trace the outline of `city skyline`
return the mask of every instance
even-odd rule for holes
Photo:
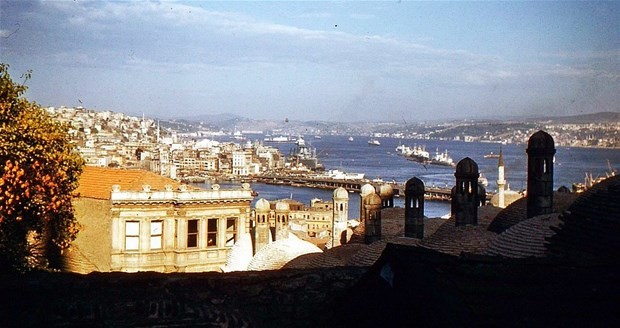
[[[620,4],[615,2],[432,2],[144,2],[2,1],[0,5],[0,56],[15,77],[32,69],[27,97],[45,106],[79,106],[165,118],[229,113],[250,118],[341,121],[407,121],[460,118],[496,118],[519,115],[574,115],[607,111],[620,112],[618,93],[620,86]]]

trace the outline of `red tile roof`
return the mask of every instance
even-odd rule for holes
[[[150,185],[152,190],[165,190],[165,185],[170,185],[176,190],[180,183],[172,179],[164,177],[148,171],[135,169],[120,169],[95,167],[85,166],[79,181],[79,186],[76,191],[80,197],[111,200],[112,185],[119,185],[122,191],[141,191],[144,185]]]

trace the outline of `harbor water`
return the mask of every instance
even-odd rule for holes
[[[499,153],[501,145],[493,143],[385,138],[377,138],[381,145],[368,145],[369,137],[353,136],[353,141],[349,141],[347,136],[322,136],[319,140],[306,135],[306,144],[317,149],[317,155],[326,170],[336,169],[351,173],[364,173],[367,179],[380,179],[387,182],[403,183],[414,176],[420,178],[427,186],[452,187],[455,181],[454,172],[455,168],[414,162],[398,155],[395,149],[401,144],[409,146],[419,145],[425,147],[432,157],[436,151],[441,152],[447,151],[455,163],[468,156],[477,163],[480,171],[488,181],[487,191],[496,192],[498,158],[485,158],[486,154]],[[554,168],[554,189],[564,186],[571,188],[573,183],[583,183],[586,174],[596,177],[604,176],[617,168],[620,163],[620,149],[557,147]],[[318,198],[325,200],[331,199],[333,191],[318,189],[253,183],[252,188],[259,193],[255,200],[262,198],[269,200],[291,198],[309,205],[311,199]],[[510,144],[502,146],[506,180],[510,189],[518,191],[526,189],[526,177],[527,163],[526,144]],[[429,217],[439,217],[449,214],[450,206],[448,202],[428,201],[425,204],[425,215]],[[360,199],[359,194],[350,193],[349,218],[359,218]],[[284,154],[288,154],[294,143],[271,143]],[[395,198],[395,206],[403,206],[404,198]]]

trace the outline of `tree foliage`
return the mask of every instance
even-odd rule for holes
[[[0,63],[0,270],[14,269],[20,271],[24,271],[34,268],[47,268],[55,252],[68,247],[78,232],[71,201],[81,173],[83,162],[70,140],[67,126],[53,120],[44,109],[22,97],[26,87],[13,81],[8,72],[8,65]],[[25,76],[25,81],[31,77],[29,72]]]

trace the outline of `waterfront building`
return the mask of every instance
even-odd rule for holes
[[[80,179],[79,198],[75,200],[76,218],[82,228],[67,257],[68,270],[85,273],[91,271],[116,271],[131,272],[144,271],[177,272],[219,271],[225,262],[232,246],[248,229],[252,191],[247,183],[236,189],[221,189],[215,184],[211,190],[194,189],[170,179],[145,171],[86,167]]]

